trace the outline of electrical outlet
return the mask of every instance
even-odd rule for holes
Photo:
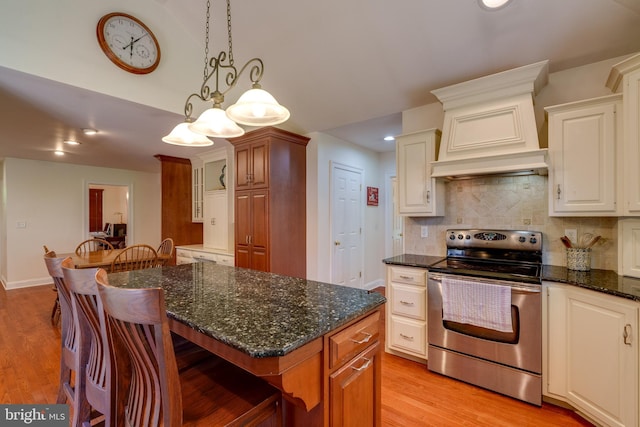
[[[421,237],[424,238],[428,237],[428,226],[421,226]]]
[[[565,229],[565,236],[569,238],[569,239],[574,245],[577,244],[577,229]]]

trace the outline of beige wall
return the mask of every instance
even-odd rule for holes
[[[44,244],[58,253],[73,252],[77,244],[88,236],[88,216],[87,203],[89,184],[124,185],[129,187],[131,206],[128,217],[130,226],[128,244],[147,243],[156,246],[160,243],[161,225],[160,219],[161,191],[160,174],[27,160],[8,158],[2,162],[2,199],[0,255],[0,278],[6,289],[51,283],[42,258]],[[25,222],[26,228],[17,228],[18,222]]]

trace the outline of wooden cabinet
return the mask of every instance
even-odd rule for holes
[[[265,127],[230,140],[234,147],[235,253],[236,266],[260,270],[297,277],[306,277],[306,148],[309,138],[272,127]]]
[[[612,91],[617,92],[621,91],[623,96],[623,126],[624,178],[624,193],[623,216],[640,216],[640,54],[636,54],[613,66],[606,84]]]
[[[368,427],[381,425],[380,389],[381,385],[381,366],[379,336],[380,313],[376,312],[329,337],[328,342],[329,353],[328,380],[329,421],[328,425],[337,427],[352,426]]]
[[[161,181],[162,191],[161,214],[161,239],[169,237],[173,239],[175,245],[203,244],[203,229],[201,223],[193,223],[192,218],[191,200],[192,195],[190,190],[192,186],[192,165],[190,159],[159,155],[155,155],[157,159],[161,161]]]
[[[398,209],[400,215],[413,216],[444,216],[444,182],[431,177],[431,162],[436,161],[436,154],[439,148],[441,132],[435,129],[396,136],[396,162],[398,194]]]
[[[545,331],[546,335],[545,364],[546,388],[545,395],[567,402],[599,423],[609,426],[638,426],[638,392],[639,370],[638,345],[638,313],[640,304],[634,301],[572,286],[553,283],[544,283],[547,291]]]
[[[387,313],[386,320],[386,338],[385,343],[387,352],[424,363],[427,358],[427,269],[393,266],[387,266],[388,300],[386,306]]]
[[[618,171],[622,153],[617,141],[622,130],[618,112],[623,108],[620,94],[544,108],[548,112],[549,132],[549,216],[615,216],[621,214],[620,205],[622,190],[622,183],[619,179]]]

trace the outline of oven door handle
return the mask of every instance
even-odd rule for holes
[[[533,294],[542,292],[542,285],[532,285],[524,283],[503,281],[504,280],[493,280],[484,278],[480,278],[464,276],[458,276],[448,275],[441,273],[428,273],[428,281],[440,285],[443,278],[447,277],[449,278],[474,282],[482,284],[491,284],[511,287],[512,293],[519,294]]]

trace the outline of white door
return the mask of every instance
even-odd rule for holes
[[[392,220],[392,255],[395,256],[400,255],[404,252],[403,247],[403,217],[399,215],[398,200],[398,191],[397,180],[394,176],[391,180],[392,196],[391,200]]]
[[[362,288],[362,272],[363,268],[362,249],[362,175],[359,169],[339,164],[333,162],[332,167],[331,204],[331,248],[332,252],[331,261],[331,283],[358,288]]]

